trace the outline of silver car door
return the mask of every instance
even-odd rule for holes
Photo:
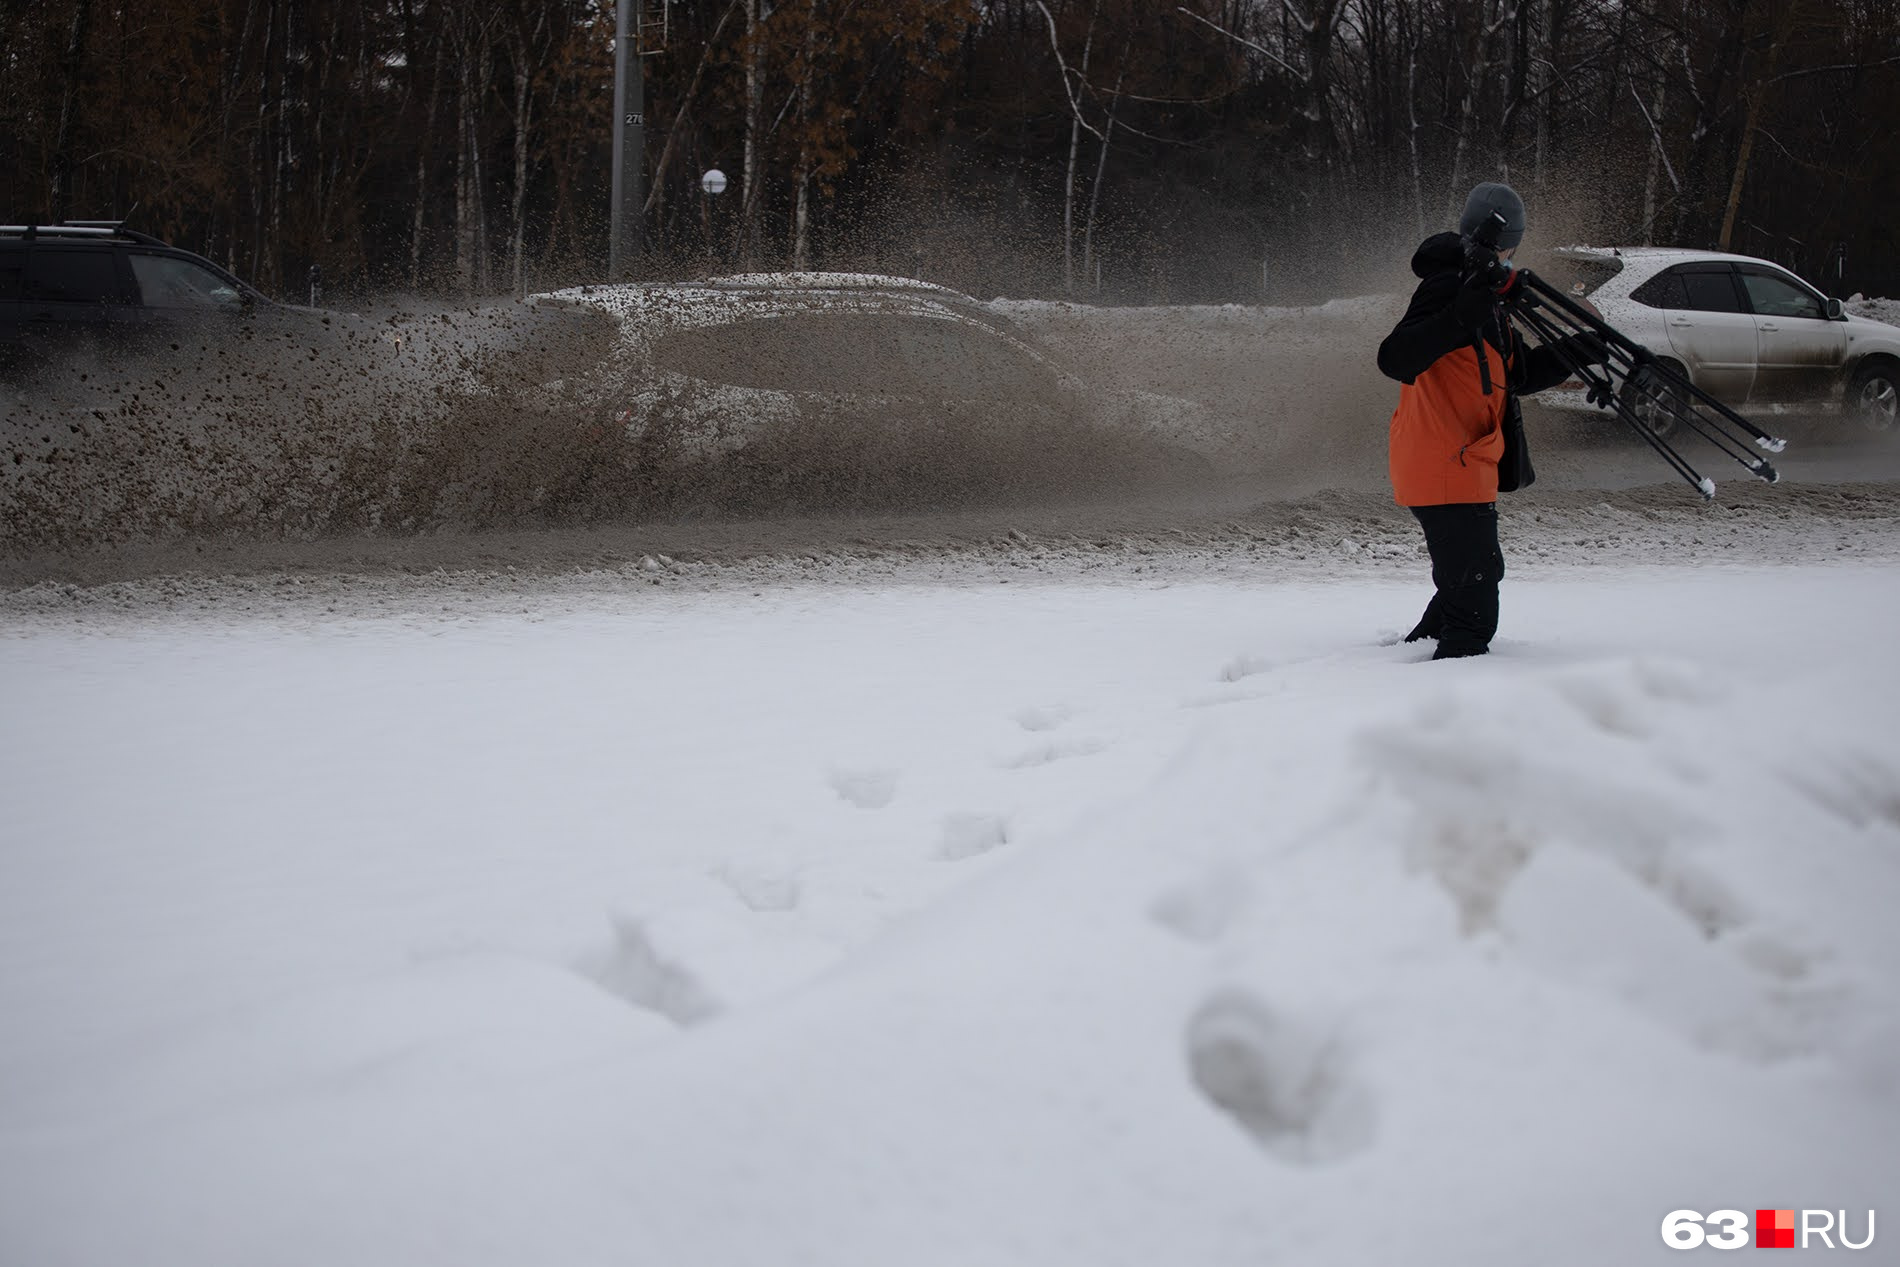
[[[1758,368],[1750,399],[1763,402],[1794,402],[1814,400],[1833,394],[1844,370],[1847,344],[1844,324],[1827,319],[1824,299],[1789,275],[1763,265],[1740,264],[1737,268],[1752,308],[1757,334]]]
[[[1739,404],[1748,398],[1756,371],[1756,332],[1754,318],[1744,307],[1732,267],[1724,260],[1681,264],[1675,270],[1683,280],[1686,306],[1665,313],[1671,347],[1689,368],[1693,382],[1721,400]]]

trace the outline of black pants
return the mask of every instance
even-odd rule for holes
[[[1424,531],[1432,565],[1432,578],[1437,589],[1418,625],[1407,640],[1427,637],[1439,640],[1435,659],[1484,654],[1496,630],[1499,617],[1499,583],[1506,570],[1498,539],[1498,519],[1495,503],[1464,503],[1412,508]]]

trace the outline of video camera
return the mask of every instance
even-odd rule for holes
[[[1502,290],[1510,279],[1512,270],[1499,256],[1499,237],[1508,226],[1506,219],[1500,212],[1493,211],[1477,228],[1463,237],[1464,253],[1464,276],[1468,283],[1480,284],[1491,290]]]

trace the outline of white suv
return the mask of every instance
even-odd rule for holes
[[[1559,249],[1555,277],[1583,275],[1570,289],[1573,295],[1586,295],[1608,321],[1702,389],[1747,413],[1838,403],[1871,428],[1892,430],[1900,413],[1900,328],[1845,313],[1841,304],[1777,265],[1755,258],[1704,251],[1657,248],[1572,248]],[[1550,404],[1576,404],[1560,397]]]

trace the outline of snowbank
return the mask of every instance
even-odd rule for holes
[[[1356,320],[1383,317],[1404,306],[1404,295],[1369,295],[1338,298],[1313,306],[1273,306],[1230,303],[1205,305],[1092,305],[1080,302],[996,298],[985,305],[993,311],[1033,328],[1045,325],[1092,324],[1108,328],[1127,327],[1146,330],[1164,326],[1228,329],[1307,319]]]
[[[600,595],[516,612],[227,622],[145,616],[87,630],[40,620],[0,637],[0,684],[19,723],[0,733],[0,1011],[0,1243],[9,1262],[88,1264],[1087,1264],[1591,1264],[1673,1260],[1656,1229],[1673,1208],[1875,1207],[1900,1137],[1894,906],[1900,899],[1900,680],[1890,668],[1900,598],[1885,568],[1846,564],[1797,570],[1556,571],[1507,583],[1506,637],[1489,660],[1437,666],[1373,633],[1407,625],[1424,596],[1417,578],[1326,583],[1036,584]]]
[[[1900,300],[1881,298],[1868,298],[1858,293],[1843,303],[1846,310],[1855,315],[1900,326]]]

